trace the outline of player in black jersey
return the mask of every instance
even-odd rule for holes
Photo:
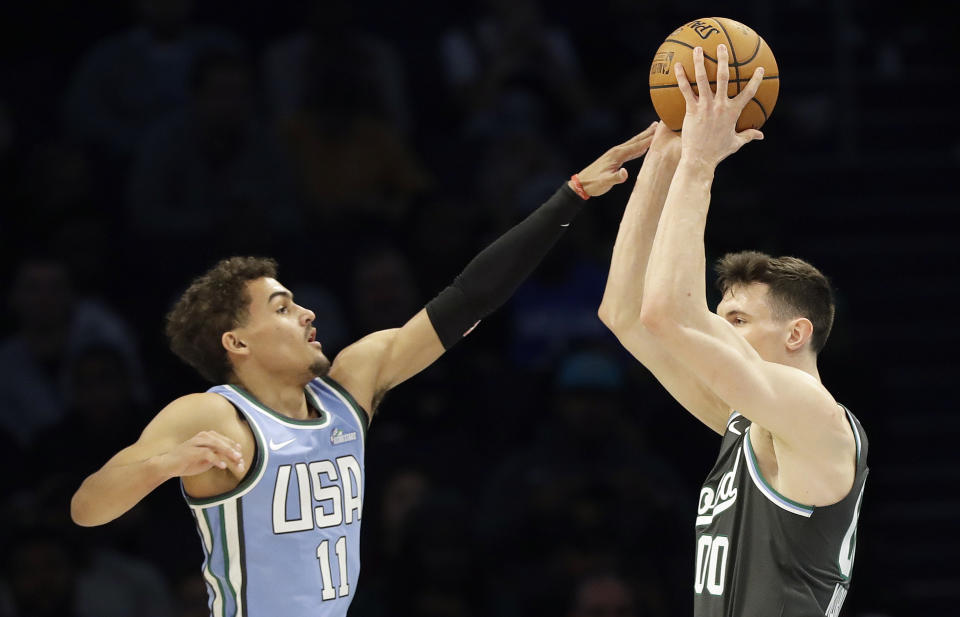
[[[866,474],[867,439],[856,417],[836,402],[821,382],[816,361],[833,325],[834,304],[828,280],[814,267],[800,259],[747,252],[725,256],[717,266],[723,298],[714,314],[708,308],[705,296],[705,256],[703,239],[714,171],[720,161],[762,135],[757,129],[735,133],[736,120],[762,81],[762,70],[754,74],[739,96],[728,98],[728,50],[719,46],[716,94],[711,92],[699,47],[694,55],[697,97],[679,64],[674,68],[688,108],[680,137],[659,126],[621,223],[600,315],[602,320],[683,406],[722,437],[719,458],[700,492],[696,522],[696,562],[694,572],[694,617],[805,617],[838,615],[849,585],[856,545],[856,527]]]

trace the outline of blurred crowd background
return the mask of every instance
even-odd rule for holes
[[[731,5],[657,0],[408,2],[167,0],[39,1],[4,4],[0,12],[0,316],[0,617],[199,617],[207,614],[198,537],[175,482],[168,483],[119,520],[101,528],[79,529],[69,522],[68,501],[80,481],[124,445],[172,398],[208,387],[171,355],[163,341],[163,315],[191,278],[225,255],[256,254],[277,257],[282,281],[317,315],[318,336],[329,356],[369,331],[400,325],[449,282],[478,250],[545,200],[570,175],[653,121],[646,76],[653,53],[672,28],[715,13],[745,22],[766,37],[780,64],[782,90],[762,143],[751,144],[719,167],[707,237],[708,258],[745,247],[806,258],[832,277],[838,292],[838,321],[820,364],[825,383],[862,420],[873,445],[847,616],[858,617],[957,615],[960,487],[955,386],[958,365],[956,188],[960,154],[954,87],[959,21],[933,0],[896,5],[858,0],[753,0]],[[595,318],[618,223],[638,162],[627,185],[591,202],[537,272],[508,303],[438,363],[388,396],[369,432],[361,578],[351,616],[671,617],[690,614],[696,501],[700,483],[714,462],[719,440],[674,403]]]

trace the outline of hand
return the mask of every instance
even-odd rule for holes
[[[683,156],[712,167],[747,143],[755,139],[763,139],[763,134],[758,130],[752,128],[736,134],[735,127],[742,110],[755,94],[761,83],[763,75],[763,67],[757,68],[747,85],[737,96],[731,98],[727,95],[729,78],[727,46],[720,44],[717,48],[717,76],[716,93],[711,92],[704,64],[703,48],[694,48],[694,66],[699,95],[694,94],[681,64],[677,63],[674,68],[679,88],[686,101],[686,110],[682,130]]]
[[[245,467],[239,444],[215,431],[202,431],[191,438],[159,456],[163,467],[171,477],[194,476],[215,467],[223,470],[228,470],[240,479],[244,475]]]
[[[628,141],[612,148],[578,174],[580,182],[585,192],[592,197],[602,195],[609,191],[614,185],[624,183],[628,177],[628,171],[621,166],[626,162],[638,158],[644,154],[649,147],[658,123],[654,122],[645,130]]]
[[[650,148],[648,156],[658,154],[675,163],[678,161],[681,155],[681,140],[680,133],[672,131],[663,121],[658,123]]]

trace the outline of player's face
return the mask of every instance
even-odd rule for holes
[[[744,337],[764,360],[781,363],[786,353],[785,343],[789,333],[789,322],[777,319],[767,300],[769,286],[763,283],[753,283],[748,285],[739,285],[731,287],[725,294],[717,308],[717,314],[731,323],[737,332]]]
[[[242,328],[236,329],[238,336],[249,349],[249,356],[257,366],[269,372],[300,377],[308,380],[315,376],[326,375],[331,363],[323,354],[321,343],[315,340],[316,330],[312,325],[315,316],[313,312],[293,302],[293,294],[273,278],[260,278],[247,282],[247,290],[251,300],[248,319]]]

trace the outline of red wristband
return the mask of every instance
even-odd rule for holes
[[[587,200],[591,197],[586,192],[583,187],[579,179],[577,174],[573,174],[570,179],[570,182],[574,191],[584,200]]]

